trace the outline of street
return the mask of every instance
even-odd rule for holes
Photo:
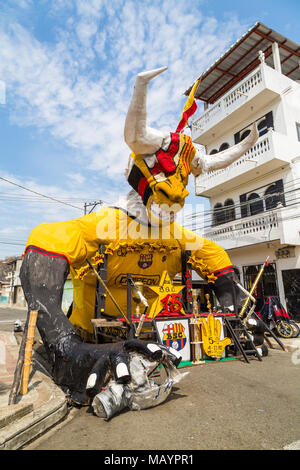
[[[300,364],[296,365],[291,353],[278,350],[269,350],[269,355],[260,362],[254,359],[248,364],[238,360],[207,364],[181,369],[184,372],[189,372],[174,389],[168,401],[155,408],[139,411],[125,411],[106,422],[93,414],[88,407],[72,408],[64,421],[30,444],[26,446],[26,450],[138,450],[212,450],[277,450],[291,444],[298,446],[300,438]]]
[[[24,326],[27,314],[27,310],[20,308],[11,308],[3,306],[0,306],[0,330],[7,331],[13,331],[14,325],[15,320],[21,320]]]
[[[253,358],[249,365],[239,360],[210,363],[180,369],[182,373],[188,372],[174,388],[172,393],[166,402],[157,407],[140,411],[124,411],[107,422],[96,416],[89,407],[71,408],[66,418],[43,435],[26,446],[24,450],[138,450],[208,450],[212,449],[225,450],[277,450],[289,445],[299,449],[300,435],[300,355],[276,349],[269,349],[269,355],[260,362]],[[16,309],[6,309],[2,307],[0,311],[0,329],[13,332],[13,323],[17,318],[24,322],[27,311]]]

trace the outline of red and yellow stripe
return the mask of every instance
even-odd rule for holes
[[[183,111],[180,122],[179,123],[177,127],[176,132],[180,132],[186,125],[188,120],[195,112],[197,108],[197,105],[194,98],[194,95],[198,86],[200,79],[198,79],[193,86],[185,105]]]

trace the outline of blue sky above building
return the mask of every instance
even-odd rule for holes
[[[130,152],[123,140],[124,122],[136,74],[140,71],[167,65],[169,70],[154,80],[149,89],[148,104],[149,125],[175,131],[185,102],[184,92],[200,74],[257,21],[259,21],[300,44],[300,2],[296,0],[237,1],[198,0],[109,0],[8,0],[0,3],[0,81],[5,87],[5,96],[0,92],[0,132],[1,146],[0,177],[43,194],[62,200],[76,207],[56,203],[0,180],[0,258],[21,253],[31,229],[42,222],[64,220],[83,215],[83,201],[103,200],[111,204],[130,189],[123,176]],[[190,178],[188,204],[205,203],[194,196],[194,181]]]

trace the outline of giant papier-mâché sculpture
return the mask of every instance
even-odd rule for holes
[[[248,138],[236,145],[213,156],[200,154],[193,145],[190,137],[178,132],[161,132],[148,127],[146,123],[146,103],[148,83],[154,77],[164,71],[167,67],[138,74],[125,125],[125,140],[132,152],[126,172],[127,180],[133,189],[127,195],[127,207],[105,207],[98,211],[66,222],[44,223],[35,228],[30,235],[25,250],[21,273],[21,280],[29,309],[38,309],[37,325],[53,368],[53,378],[75,403],[87,404],[111,377],[116,385],[130,384],[132,372],[129,359],[140,353],[146,360],[156,362],[162,359],[167,363],[178,365],[178,354],[156,344],[132,339],[116,343],[94,344],[83,342],[76,332],[80,329],[93,333],[91,321],[95,312],[95,301],[96,277],[87,264],[87,258],[95,264],[104,261],[98,250],[100,245],[105,245],[108,262],[107,267],[107,285],[121,307],[126,312],[126,274],[131,273],[133,279],[149,285],[158,285],[162,272],[166,270],[172,279],[181,269],[182,253],[189,249],[191,254],[189,262],[198,274],[210,281],[222,307],[231,309],[234,304],[233,273],[232,264],[226,252],[218,245],[197,235],[181,226],[175,220],[175,215],[184,205],[189,174],[196,176],[202,173],[226,167],[245,153],[255,142],[258,136],[255,124]],[[64,283],[69,272],[72,277],[74,290],[72,312],[69,318],[64,314],[61,308]],[[120,315],[107,295],[105,310],[108,315]]]

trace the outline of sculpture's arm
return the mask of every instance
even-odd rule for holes
[[[258,133],[256,124],[254,123],[251,131],[249,135],[244,140],[237,144],[225,150],[213,155],[208,155],[197,153],[192,163],[192,168],[191,170],[195,177],[204,172],[214,171],[216,170],[225,168],[241,157],[244,154],[254,145],[258,137]]]
[[[241,292],[233,282],[236,278],[232,263],[228,255],[224,249],[216,243],[201,237],[183,227],[176,225],[176,237],[181,246],[181,251],[191,251],[189,263],[194,271],[201,277],[209,283],[209,285],[213,290],[222,308],[227,308],[232,311],[236,305],[241,305]]]

